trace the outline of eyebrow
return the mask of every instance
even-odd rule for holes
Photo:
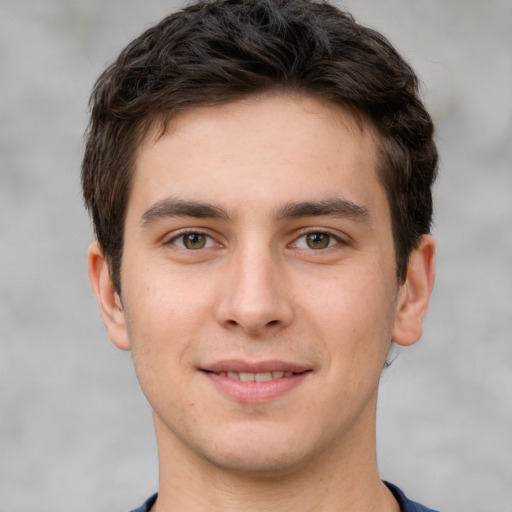
[[[144,228],[157,222],[162,219],[177,217],[210,218],[224,220],[231,220],[231,218],[225,210],[219,206],[213,204],[196,201],[173,199],[169,198],[156,203],[142,214],[140,224]]]
[[[363,222],[369,224],[371,220],[371,216],[368,209],[349,200],[340,198],[330,198],[319,201],[293,202],[288,203],[278,210],[276,217],[279,219],[308,217],[325,216],[331,216],[343,218],[348,218],[352,220]]]
[[[318,201],[291,202],[278,209],[275,215],[276,220],[291,219],[306,217],[331,216],[350,219],[370,224],[371,217],[368,209],[349,200],[340,198],[331,198]],[[162,219],[180,217],[206,218],[232,221],[233,217],[223,208],[214,204],[197,201],[168,198],[156,203],[143,213],[140,223],[141,227],[147,227]]]

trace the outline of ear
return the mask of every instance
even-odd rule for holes
[[[88,268],[89,278],[99,306],[101,316],[110,338],[117,347],[123,350],[130,350],[130,345],[127,332],[125,315],[120,297],[116,291],[110,275],[108,264],[99,243],[96,241],[90,245],[88,252]]]
[[[422,332],[422,324],[426,313],[434,282],[435,272],[435,242],[431,235],[424,235],[419,245],[410,255],[406,279],[400,287],[397,303],[397,310],[392,335],[392,341],[399,345],[405,346],[412,345],[420,339]]]

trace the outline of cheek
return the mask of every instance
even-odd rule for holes
[[[163,403],[172,410],[181,411],[185,406],[179,391],[190,378],[192,370],[191,340],[198,338],[193,328],[198,324],[195,318],[196,309],[185,300],[179,300],[179,294],[162,292],[160,288],[149,286],[127,306],[128,334],[131,343],[134,368],[142,390],[148,401],[158,413],[164,413],[160,409]]]
[[[209,309],[210,297],[187,279],[165,279],[165,274],[147,271],[143,279],[131,281],[135,282],[144,282],[143,287],[135,288],[126,287],[125,313],[127,320],[128,335],[131,343],[134,362],[139,378],[150,368],[152,373],[164,372],[168,374],[168,378],[178,378],[184,361],[189,360],[194,346],[193,340],[197,340]]]
[[[373,273],[351,269],[341,269],[340,271],[321,280],[314,277],[301,287],[307,291],[302,294],[304,300],[308,305],[308,309],[315,310],[319,317],[335,319],[351,317],[354,322],[359,318],[368,318],[382,316],[387,316],[392,309],[394,294],[393,286],[383,280],[382,275],[377,272]]]
[[[343,357],[338,359],[338,364],[355,364],[355,360],[376,360],[376,352],[385,358],[391,335],[394,317],[394,287],[375,275],[352,272],[350,274],[333,277],[318,286],[318,282],[308,284],[300,307],[307,324],[312,325],[328,348],[329,353],[343,353]]]
[[[196,318],[204,314],[204,309],[210,299],[209,294],[201,281],[168,266],[164,264],[154,263],[154,265],[144,267],[138,275],[127,276],[123,284],[123,298],[126,292],[127,307],[133,320],[131,324],[135,334],[139,334],[136,330],[143,334],[142,330],[152,335],[157,334],[160,330],[170,335],[174,331],[179,331],[194,323]]]

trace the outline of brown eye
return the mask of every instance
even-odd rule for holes
[[[309,249],[324,249],[330,246],[331,239],[331,235],[324,233],[311,233],[306,235],[306,243]]]
[[[166,242],[166,245],[172,246],[181,250],[188,251],[199,251],[203,249],[209,249],[221,246],[216,242],[212,236],[198,231],[189,231],[187,232],[183,232]]]
[[[210,237],[201,233],[186,233],[183,235],[181,235],[173,240],[174,244],[185,249],[194,250],[203,249],[209,246],[212,242]]]
[[[183,245],[188,249],[195,250],[204,248],[206,245],[206,236],[202,234],[198,233],[189,233],[191,234],[186,234],[182,236],[183,241]]]

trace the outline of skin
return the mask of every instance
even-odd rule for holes
[[[398,284],[389,205],[377,175],[377,144],[371,129],[358,123],[342,109],[305,96],[272,95],[182,113],[162,136],[156,128],[139,149],[132,191],[127,210],[121,280],[122,298],[115,291],[100,246],[93,242],[89,251],[89,273],[110,338],[120,349],[131,350],[139,382],[154,411],[160,462],[160,488],[156,511],[183,510],[398,511],[398,505],[378,476],[375,452],[375,420],[378,385],[390,341],[407,346],[418,341],[434,278],[434,241],[426,235],[411,256],[406,282]],[[292,363],[304,370],[289,389],[276,394],[273,386],[253,384],[254,394],[237,381],[235,390],[208,371],[226,362],[247,365]]]

